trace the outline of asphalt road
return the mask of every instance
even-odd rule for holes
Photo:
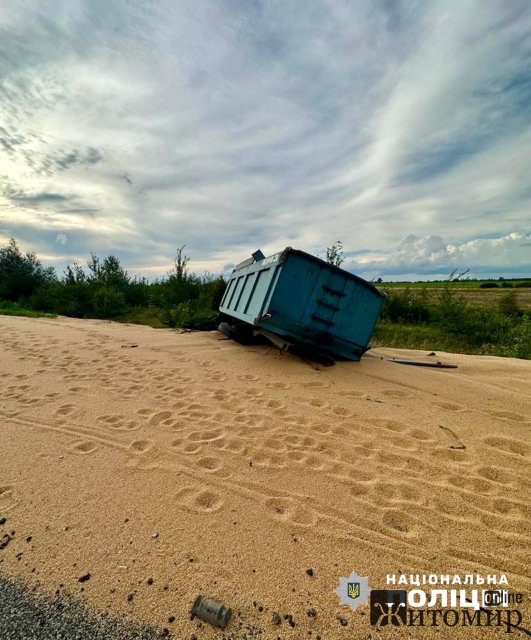
[[[87,609],[82,602],[64,594],[59,593],[52,597],[39,595],[37,591],[30,589],[21,582],[0,574],[0,639],[5,640],[165,640],[171,637],[166,630],[158,631],[152,628],[135,625],[123,619],[113,618]]]

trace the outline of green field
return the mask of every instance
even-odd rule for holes
[[[531,287],[531,277],[524,279],[505,279],[483,280],[467,279],[451,281],[446,280],[428,281],[418,281],[412,282],[408,281],[386,282],[380,282],[376,283],[378,287],[403,288],[420,288],[424,287],[435,288],[443,288],[449,285],[453,288],[481,288],[482,285],[489,284],[493,284],[500,289],[513,288],[521,288],[523,284],[525,289]]]
[[[487,288],[481,287],[482,281],[446,282],[402,283],[378,283],[378,287],[387,294],[373,338],[373,345],[415,349],[440,350],[466,353],[526,358],[531,358],[531,289],[526,286],[510,286]]]
[[[516,286],[529,281],[519,280],[521,281],[510,281],[513,287],[505,286],[499,286],[495,288],[480,288],[480,284],[491,281],[462,281],[449,283],[445,282],[383,283],[378,283],[376,286],[383,291],[397,293],[410,290],[416,293],[425,291],[429,303],[436,303],[441,291],[448,287],[455,295],[460,297],[467,303],[473,305],[482,305],[497,308],[507,292],[513,291],[518,305],[525,310],[531,310],[531,287]]]

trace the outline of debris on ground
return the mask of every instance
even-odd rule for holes
[[[408,365],[429,367],[438,368],[458,368],[457,364],[444,363],[440,361],[433,362],[418,360],[413,360],[401,358],[392,358],[387,361],[401,364]]]
[[[223,604],[202,596],[200,594],[196,599],[192,607],[191,615],[220,628],[223,629],[228,625],[232,614],[232,610]]]
[[[9,534],[6,533],[0,540],[0,550],[4,549],[8,545],[12,538]]]

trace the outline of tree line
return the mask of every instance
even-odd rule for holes
[[[116,256],[110,255],[102,259],[92,253],[85,266],[75,262],[67,267],[62,275],[58,275],[53,267],[44,267],[34,252],[22,253],[15,239],[11,238],[8,244],[0,247],[0,307],[4,309],[24,309],[79,318],[91,318],[114,319],[148,324],[152,326],[187,327],[201,329],[211,328],[215,326],[219,306],[226,284],[224,277],[207,274],[200,276],[190,272],[188,268],[189,258],[184,252],[185,246],[177,247],[174,264],[167,276],[150,282],[144,277],[129,275]]]

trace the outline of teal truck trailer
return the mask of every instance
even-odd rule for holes
[[[240,335],[263,335],[281,348],[288,350],[300,350],[322,354],[331,358],[358,360],[367,349],[381,308],[385,300],[385,294],[370,283],[355,275],[305,252],[288,247],[282,251],[266,258],[261,251],[255,252],[252,257],[237,265],[231,275],[219,308],[225,327]]]

